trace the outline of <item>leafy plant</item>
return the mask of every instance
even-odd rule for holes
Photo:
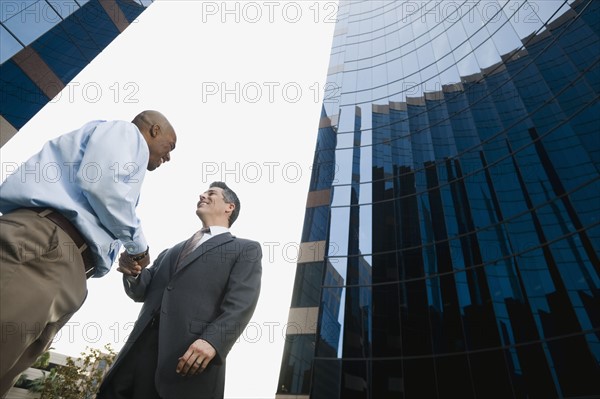
[[[76,359],[69,357],[66,360],[66,364],[57,366],[51,369],[49,373],[44,372],[43,376],[33,381],[28,389],[33,392],[41,392],[41,399],[90,399],[95,398],[105,373],[113,362],[116,355],[108,343],[104,348],[105,352],[98,349],[87,348],[86,352],[82,352],[80,358]],[[46,360],[42,359],[40,365],[44,365],[44,360],[46,367],[39,368],[48,368],[49,353],[47,352],[39,357],[41,358],[47,355]]]

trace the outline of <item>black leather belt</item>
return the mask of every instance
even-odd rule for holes
[[[83,245],[85,248],[81,253],[83,260],[86,278],[90,278],[95,272],[95,268],[92,251],[76,227],[64,216],[53,208],[26,208],[35,212],[41,216],[46,218],[51,221],[63,230],[73,241],[79,250]]]

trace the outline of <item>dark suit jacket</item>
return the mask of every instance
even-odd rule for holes
[[[155,378],[156,387],[161,397],[169,399],[214,398],[224,397],[225,361],[227,354],[248,323],[254,311],[259,295],[262,269],[261,265],[262,251],[258,242],[233,237],[229,232],[215,236],[201,245],[184,260],[175,273],[175,266],[186,241],[182,242],[160,254],[151,267],[144,269],[135,284],[123,279],[126,292],[136,302],[145,302],[130,336],[104,381],[108,381],[113,372],[118,373],[119,364],[151,320],[154,312],[160,311],[158,362]],[[179,359],[186,351],[191,343],[200,338],[206,340],[215,348],[217,353],[204,372],[192,377],[183,377],[174,372]]]

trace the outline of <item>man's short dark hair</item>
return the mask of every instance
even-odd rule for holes
[[[216,187],[223,189],[223,195],[225,203],[232,203],[236,206],[233,211],[229,217],[229,227],[231,227],[237,218],[239,214],[241,205],[238,197],[236,193],[227,186],[226,183],[220,181],[216,181],[210,184],[210,188]]]

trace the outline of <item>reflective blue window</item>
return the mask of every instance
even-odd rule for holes
[[[298,264],[296,271],[295,284],[292,298],[291,307],[319,307],[321,296],[321,286],[323,279],[324,262],[313,262],[311,263]]]
[[[75,0],[45,0],[52,8],[56,12],[60,15],[63,20],[73,13],[80,7]]]
[[[49,4],[44,1],[35,1],[33,2],[22,2],[28,4],[20,12],[10,15],[3,23],[5,27],[9,30],[26,46],[30,44],[39,37],[45,33],[62,20],[60,16],[54,10]]]
[[[26,46],[31,48],[49,68],[53,71],[64,84],[68,83],[115,38],[121,34],[99,1],[79,0],[19,0],[15,1],[0,1],[0,64],[2,68],[2,115],[18,130],[49,100],[15,63],[10,63],[12,57]],[[145,8],[141,3],[130,0],[118,0],[128,21],[135,19]],[[27,71],[34,76],[37,71]]]
[[[599,60],[600,1],[498,1],[454,3],[450,2],[343,2],[331,59],[337,71],[329,80],[341,86],[341,106],[327,105],[327,111],[340,117],[333,131],[321,130],[315,158],[336,162],[331,206],[307,210],[304,238],[308,231],[323,232],[330,248],[323,277],[310,394],[314,398],[429,397],[583,397],[596,395],[600,358],[600,215],[599,118],[600,64]],[[294,297],[306,284],[306,276],[298,275]],[[336,146],[335,152],[324,152],[325,136]],[[322,171],[315,167],[312,182],[322,181]],[[329,222],[328,229],[316,229],[320,218]],[[307,294],[316,293],[316,287],[306,287]]]
[[[0,26],[0,64],[4,63],[7,60],[23,48],[23,46],[2,26]]]
[[[78,73],[86,66],[89,61],[81,52],[79,48],[71,40],[72,36],[65,29],[66,27],[62,24],[56,26],[31,45],[46,63],[62,81],[66,84]]]
[[[300,334],[298,335],[292,335],[288,336],[284,347],[284,352],[277,392],[279,394],[289,394],[293,395],[308,394],[310,389],[310,382],[312,370],[312,359],[314,355],[314,335],[310,334]]]
[[[2,116],[16,128],[19,129],[44,105],[49,101],[48,97],[44,94],[34,82],[28,77],[24,73],[14,62],[10,60],[0,65],[0,75],[2,78],[0,81],[0,91],[1,95],[0,102],[2,105]]]
[[[117,3],[125,15],[129,23],[133,22],[141,13],[145,8],[145,7],[137,3],[130,0],[117,0]]]
[[[30,7],[43,0],[24,0],[20,1],[14,1],[12,2],[8,1],[4,1],[0,3],[0,22],[4,22],[9,19],[19,14]]]

